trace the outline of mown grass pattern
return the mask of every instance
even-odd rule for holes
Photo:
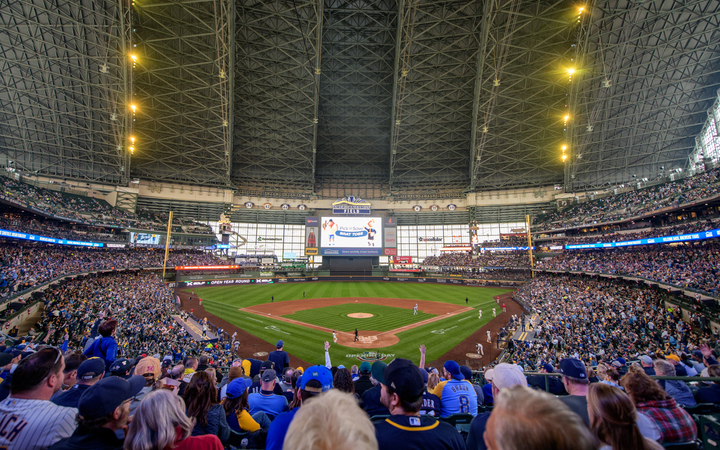
[[[368,297],[391,298],[404,298],[444,302],[464,307],[466,296],[474,310],[414,328],[398,334],[400,341],[397,345],[377,349],[382,353],[411,359],[417,363],[419,359],[419,346],[424,343],[427,347],[427,360],[432,361],[459,344],[468,336],[492,319],[492,307],[496,308],[499,315],[502,309],[495,302],[494,297],[511,291],[507,289],[413,283],[367,282],[318,282],[306,283],[212,287],[196,289],[196,294],[203,298],[203,304],[207,311],[232,323],[267,342],[265,346],[240,347],[241,356],[249,357],[256,351],[272,351],[277,340],[284,339],[286,351],[311,364],[324,364],[323,342],[327,340],[331,342],[330,356],[334,365],[344,364],[348,367],[360,362],[350,355],[361,353],[365,350],[332,344],[332,334],[266,317],[242,312],[239,308],[268,303],[274,295],[275,302],[300,299],[304,290],[306,298]],[[478,320],[478,308],[483,308],[483,318]],[[363,319],[356,319],[360,329]],[[474,352],[474,346],[466,351]]]

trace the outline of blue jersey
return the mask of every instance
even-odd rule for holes
[[[447,417],[453,414],[468,414],[477,415],[477,395],[473,386],[469,381],[453,379],[441,382],[436,387],[432,393],[440,399],[441,417]]]

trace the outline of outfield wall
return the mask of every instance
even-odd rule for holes
[[[455,278],[411,277],[377,276],[319,276],[315,277],[287,277],[236,279],[211,280],[180,281],[167,283],[169,288],[189,288],[215,286],[240,285],[253,284],[278,284],[312,282],[357,281],[386,282],[407,282],[418,283],[462,285],[482,287],[508,287],[512,288],[521,286],[526,281],[500,280],[462,279]]]

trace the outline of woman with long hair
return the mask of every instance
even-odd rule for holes
[[[600,450],[659,450],[663,448],[654,441],[648,439],[643,436],[637,424],[638,416],[635,406],[629,396],[617,388],[603,383],[592,383],[589,388],[587,397],[590,422],[591,429],[598,438],[604,445]]]
[[[638,413],[646,416],[655,424],[661,435],[659,442],[664,443],[678,443],[694,441],[697,435],[697,428],[691,416],[684,410],[678,406],[674,399],[668,396],[658,383],[641,370],[632,370],[620,379],[620,383],[634,403]]]
[[[182,398],[166,390],[161,389],[149,393],[145,396],[138,406],[125,438],[124,446],[125,450],[222,450],[223,446],[218,437],[213,435],[191,436],[194,420],[185,415],[185,405]]]
[[[338,369],[334,376],[333,381],[333,387],[341,391],[354,395],[355,393],[355,389],[351,374],[349,370],[345,368],[340,368],[342,369]]]
[[[228,395],[222,400],[221,405],[223,406],[228,424],[230,428],[238,432],[253,432],[262,429],[268,429],[271,422],[267,414],[261,410],[254,415],[250,415],[248,401],[248,389],[252,384],[252,380],[243,378],[237,378],[228,384],[226,394]]]
[[[212,434],[218,436],[223,443],[227,441],[230,436],[230,429],[227,422],[223,406],[217,403],[217,399],[218,391],[216,387],[215,380],[208,372],[202,371],[195,373],[192,377],[184,392],[184,398],[186,405],[188,417],[194,418],[196,422],[192,432],[193,436]]]

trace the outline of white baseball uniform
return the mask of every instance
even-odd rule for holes
[[[0,403],[0,448],[11,450],[38,450],[45,449],[56,442],[72,435],[77,425],[75,418],[78,412],[77,408],[61,407],[47,400],[19,399],[8,397]]]

